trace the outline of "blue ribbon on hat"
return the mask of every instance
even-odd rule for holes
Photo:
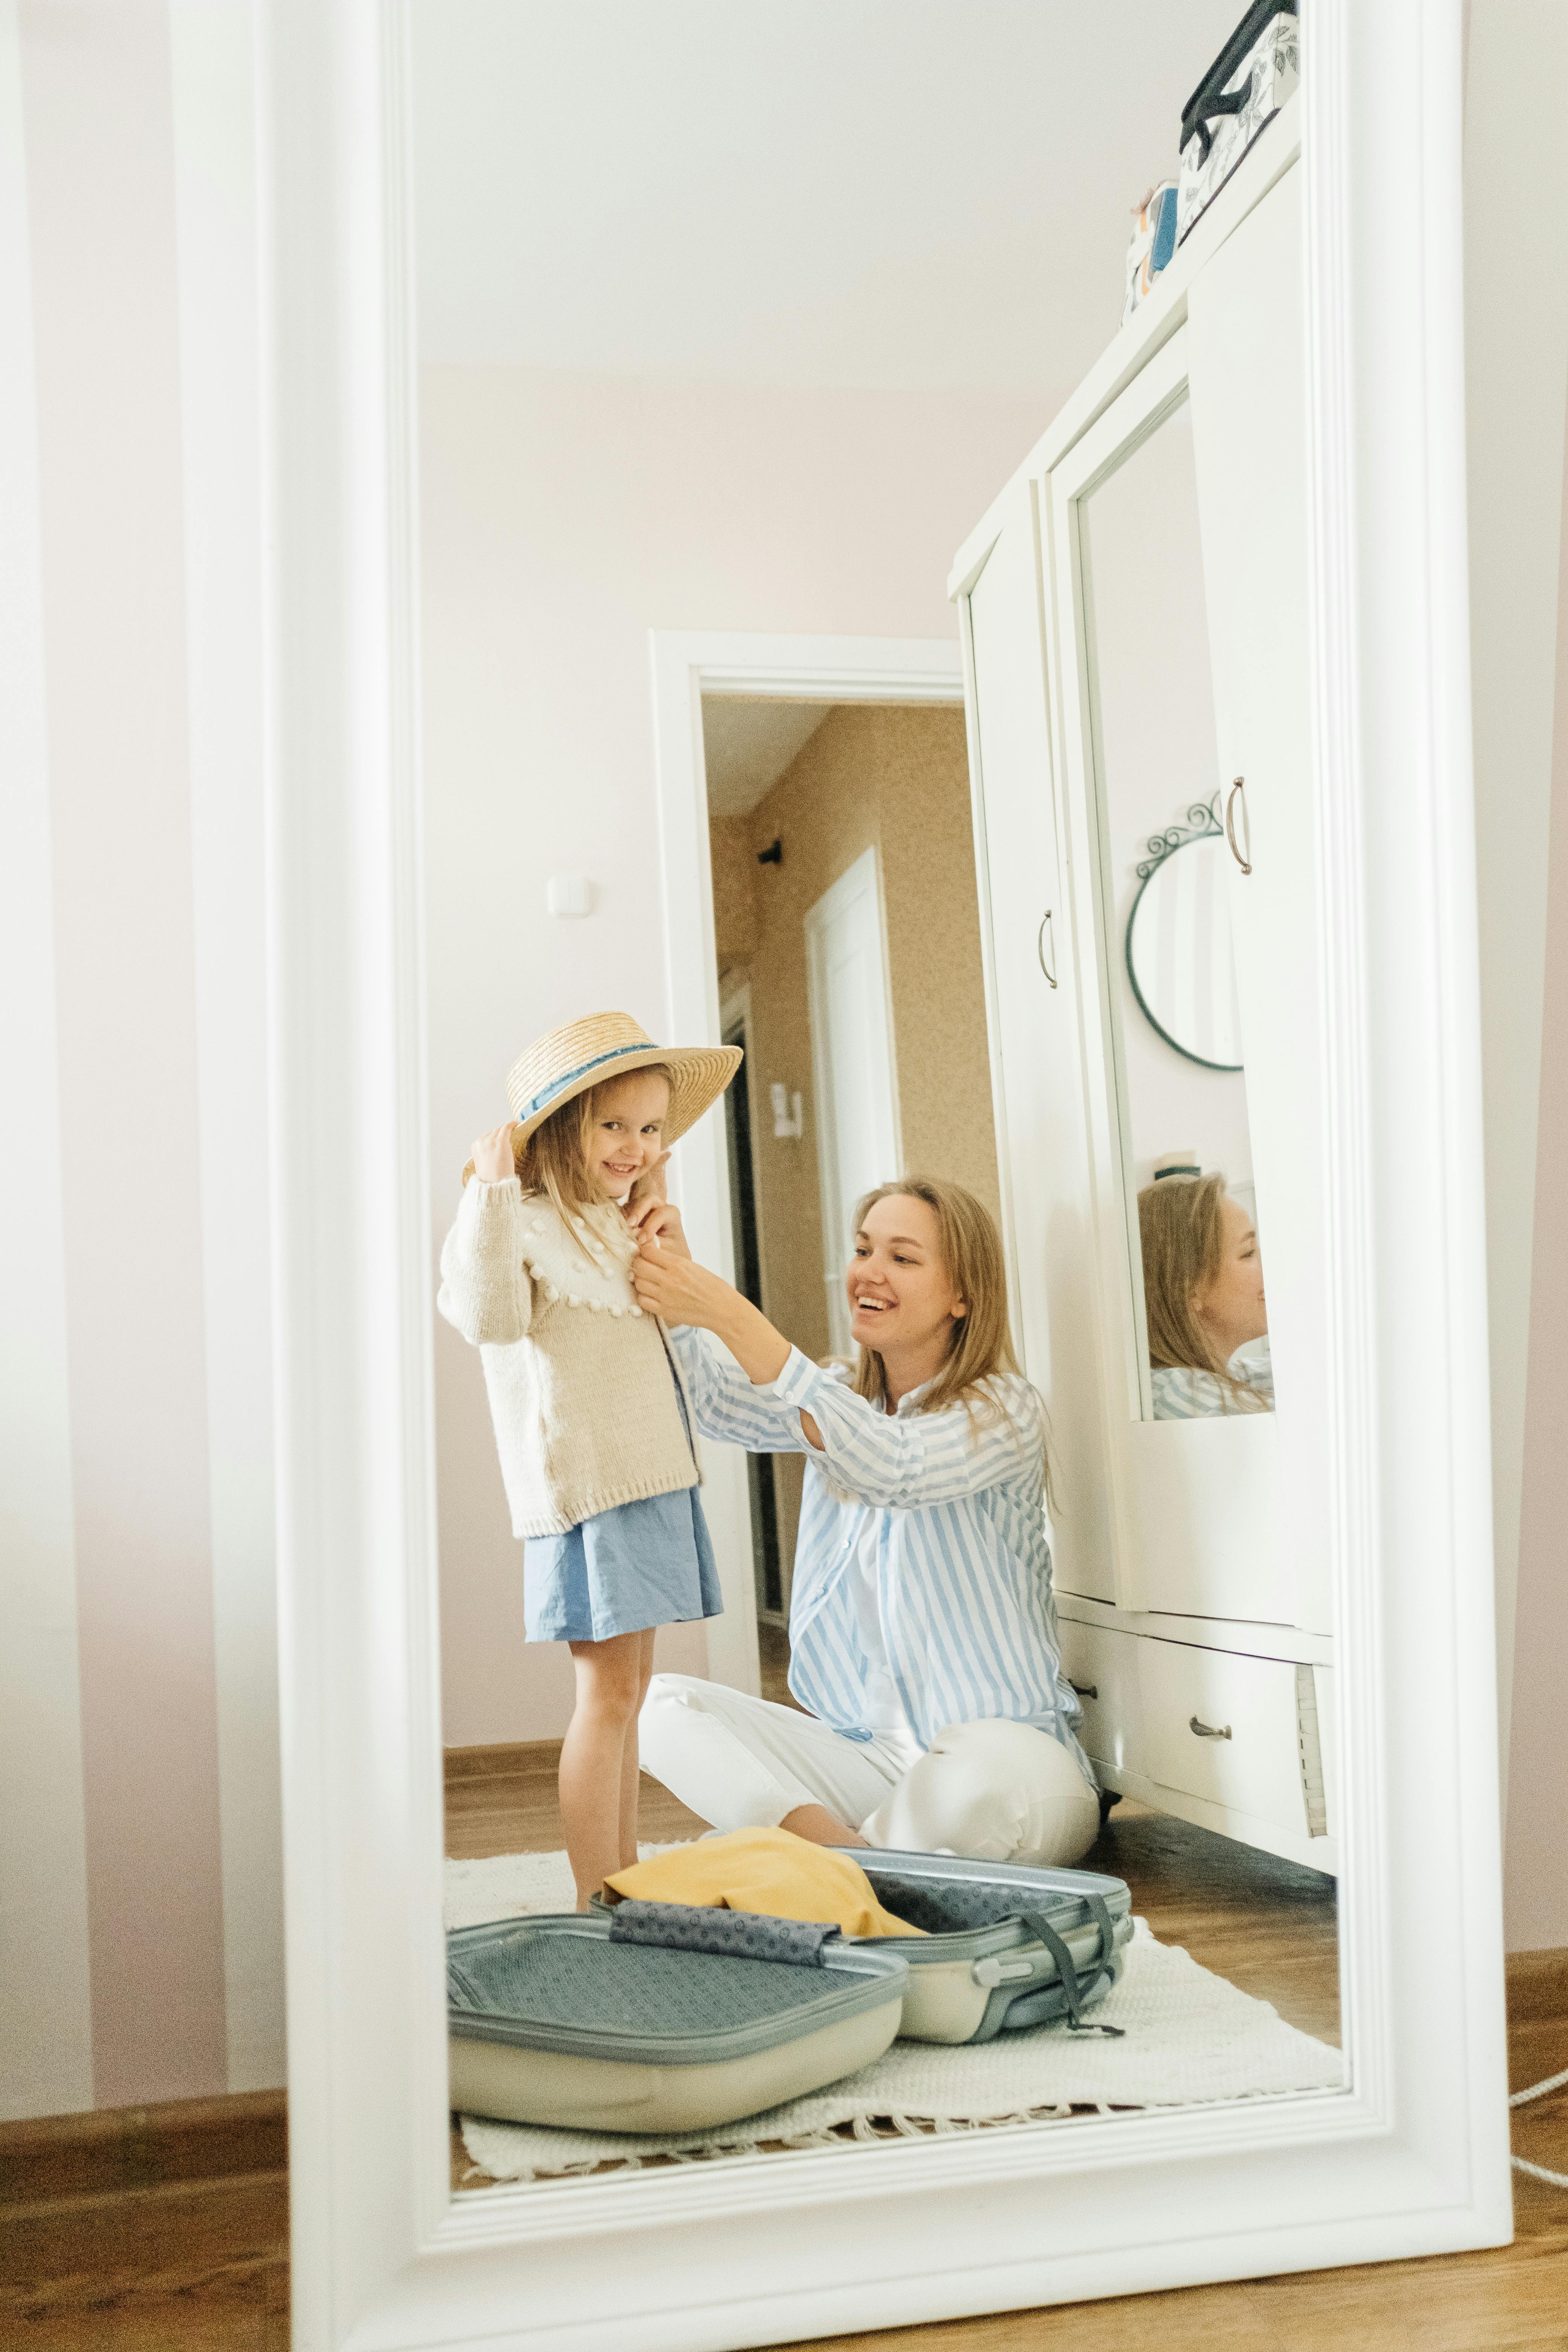
[[[613,1048],[596,1056],[553,1082],[518,1109],[514,1116],[516,1123],[522,1123],[593,1070],[607,1063],[634,1055],[658,1055],[663,1050],[650,1043]]]

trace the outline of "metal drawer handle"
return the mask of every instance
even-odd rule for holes
[[[1053,909],[1047,908],[1043,916],[1037,936],[1037,956],[1043,972],[1053,991],[1058,987],[1055,953]],[[1047,960],[1046,943],[1048,931],[1050,938],[1050,961]]]
[[[1245,793],[1245,776],[1237,775],[1233,782],[1226,803],[1225,819],[1226,834],[1234,856],[1244,874],[1250,875],[1253,869],[1250,861],[1250,829]],[[1235,824],[1235,810],[1238,795],[1240,799],[1243,832],[1247,845],[1245,854],[1237,843]]]
[[[1099,1695],[1098,1686],[1094,1685],[1081,1685],[1072,1682],[1069,1677],[1069,1686],[1078,1696],[1098,1699]]]
[[[1202,1723],[1195,1714],[1190,1717],[1189,1727],[1194,1736],[1205,1738],[1231,1740],[1233,1737],[1231,1727],[1215,1727]]]

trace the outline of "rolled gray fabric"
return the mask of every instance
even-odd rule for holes
[[[822,1967],[824,1945],[842,1933],[836,1923],[813,1923],[709,1906],[624,1899],[610,1910],[611,1940],[772,1961],[801,1967]]]

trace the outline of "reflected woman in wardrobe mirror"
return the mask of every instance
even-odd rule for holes
[[[1001,1242],[988,1210],[957,1183],[910,1177],[861,1201],[846,1285],[857,1367],[814,1365],[729,1284],[690,1260],[676,1209],[666,1203],[628,1210],[644,1236],[634,1276],[639,1300],[668,1325],[701,1433],[756,1452],[805,1454],[807,1465],[791,1601],[791,1708],[692,1676],[656,1675],[638,1726],[642,1766],[720,1830],[783,1827],[816,1843],[942,1852],[976,1859],[1069,1866],[1088,1851],[1100,1822],[1097,1782],[1075,1735],[1080,1707],[1060,1664],[1045,1525],[1046,1454],[1044,1406],[1012,1354]],[[706,1343],[711,1330],[736,1360],[730,1364]]]
[[[1263,1272],[1256,1229],[1245,1207],[1227,1193],[1223,1175],[1163,1174],[1139,1193],[1138,1202],[1154,1420],[1169,1420],[1274,1410],[1272,1373],[1266,1361],[1248,1361],[1250,1352],[1268,1333]]]

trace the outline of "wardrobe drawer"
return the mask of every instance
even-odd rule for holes
[[[1304,1790],[1297,1689],[1298,1672],[1312,1673],[1293,1664],[1152,1640],[1140,1641],[1138,1664],[1142,1705],[1143,1769],[1152,1780],[1182,1793],[1261,1819],[1302,1836],[1311,1834]]]
[[[1078,1732],[1083,1748],[1092,1760],[1112,1767],[1142,1771],[1141,1703],[1138,1651],[1149,1645],[1131,1633],[1060,1619],[1058,1625],[1063,1668],[1079,1696],[1083,1713]]]

